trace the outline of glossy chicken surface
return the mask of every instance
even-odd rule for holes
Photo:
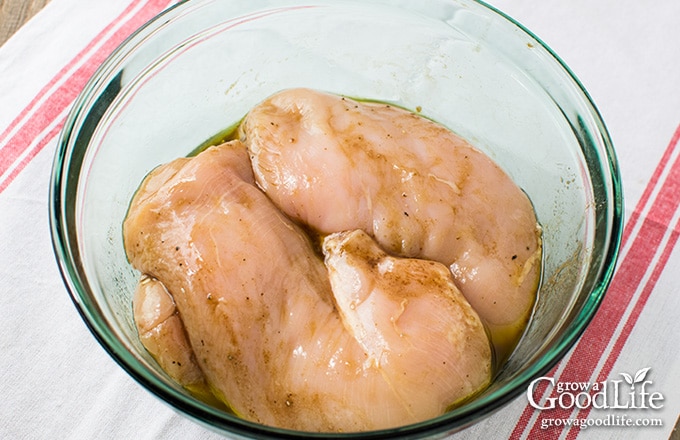
[[[359,231],[331,235],[322,242],[323,256],[305,232],[285,215],[256,185],[247,151],[240,141],[209,148],[194,158],[179,159],[156,169],[147,177],[133,199],[124,226],[124,244],[130,261],[143,275],[135,297],[135,320],[143,342],[162,367],[180,383],[202,385],[244,418],[269,425],[318,432],[360,431],[404,425],[440,415],[449,406],[487,386],[491,376],[491,351],[482,322],[457,289],[446,266],[429,261],[391,257],[384,253],[369,236]]]
[[[166,372],[171,377],[181,385],[193,392],[196,396],[208,403],[219,406],[220,402],[215,397],[206,382],[203,373],[198,364],[186,334],[183,323],[172,297],[161,282],[144,275],[140,280],[134,293],[133,304],[134,316],[140,339],[144,346]]]
[[[497,347],[516,341],[530,314],[534,301],[541,268],[540,230],[530,201],[510,177],[485,155],[445,128],[420,116],[390,105],[360,102],[307,89],[293,89],[278,93],[251,110],[240,127],[240,137],[249,149],[257,183],[285,213],[322,234],[357,229],[365,230],[386,250],[397,255],[434,260],[449,266],[457,285],[489,328]]]
[[[379,370],[398,398],[408,405],[409,411],[423,415],[442,413],[446,408],[447,396],[468,397],[481,389],[480,384],[487,385],[491,375],[491,348],[481,320],[457,288],[447,267],[434,261],[389,256],[363,231],[356,230],[328,235],[323,242],[323,249],[337,308],[346,329],[361,346],[367,356],[365,364]],[[427,392],[431,398],[412,403],[412,397]]]

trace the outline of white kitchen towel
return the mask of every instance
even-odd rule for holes
[[[680,365],[678,353],[680,334],[680,245],[676,247],[680,226],[680,1],[664,0],[652,3],[599,0],[540,2],[525,0],[495,0],[490,3],[533,31],[565,61],[589,91],[611,133],[620,162],[626,205],[626,231],[616,274],[598,314],[573,350],[548,376],[503,409],[452,438],[527,438],[550,439],[567,438],[668,439],[680,413]],[[57,136],[74,99],[105,57],[138,27],[175,2],[168,0],[112,0],[96,3],[85,0],[53,0],[0,49],[0,323],[0,438],[5,439],[205,439],[221,437],[175,412],[136,383],[101,348],[78,315],[61,280],[52,251],[47,214],[49,179]],[[634,384],[637,398],[643,381],[656,408],[597,408],[591,404],[579,409],[568,403],[580,386],[616,388],[624,399]]]

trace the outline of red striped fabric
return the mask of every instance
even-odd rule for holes
[[[675,220],[680,198],[680,129],[679,125],[624,229],[621,260],[609,290],[593,321],[569,356],[550,373],[560,382],[604,381],[608,378],[676,244],[680,233],[680,220]],[[174,2],[173,0],[133,0],[121,14],[113,19],[98,35],[45,85],[39,93],[0,134],[0,194],[15,179],[37,154],[59,134],[71,105],[95,70],[119,44],[140,26]],[[587,418],[588,409],[575,412],[564,410],[537,413],[536,409],[527,404],[512,433],[512,438],[553,439],[564,435],[563,428],[540,429],[542,418]],[[572,428],[567,434],[568,439],[576,438],[580,430]],[[534,392],[542,397],[548,389],[542,385]]]
[[[38,94],[19,114],[0,135],[0,193],[4,191],[7,187],[35,156],[57,136],[63,125],[69,108],[86,83],[100,65],[113,50],[138,28],[174,2],[167,0],[133,0],[121,14],[115,18],[79,53],[52,78]]]
[[[680,127],[678,127],[672,138],[659,163],[645,189],[636,208],[631,215],[627,223],[622,239],[622,248],[626,246],[628,238],[636,227],[642,213],[648,209],[650,200],[653,192],[658,186],[659,180],[671,161],[672,154],[676,151],[676,147],[680,141]]]
[[[674,220],[680,203],[680,125],[673,136],[627,224],[624,231],[622,253],[618,268],[603,302],[590,325],[568,357],[550,373],[557,382],[602,382],[608,378],[649,297],[667,262],[680,234],[680,220]],[[510,438],[556,439],[564,434],[564,430],[570,428],[554,427],[541,430],[541,420],[548,418],[586,418],[590,409],[575,411],[557,408],[540,412],[527,404]],[[534,390],[534,396],[545,396],[547,386],[542,386]],[[574,439],[580,431],[577,426],[567,433],[567,438]],[[556,397],[554,390],[550,397]]]

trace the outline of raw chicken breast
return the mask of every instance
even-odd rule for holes
[[[487,385],[491,375],[491,347],[481,320],[455,285],[447,267],[434,261],[389,256],[362,230],[331,234],[323,240],[323,249],[337,306],[345,327],[362,347],[367,356],[366,364],[380,371],[399,399],[412,407],[411,411],[424,415],[441,413],[445,408],[446,396],[453,395],[468,397],[480,390],[480,385]],[[411,405],[412,397],[424,392],[431,394],[430,401],[421,400],[416,407]]]
[[[427,119],[390,105],[359,102],[306,89],[294,89],[278,93],[252,109],[240,127],[240,136],[249,149],[257,183],[285,213],[322,234],[357,229],[366,230],[386,250],[397,255],[435,260],[450,266],[457,285],[491,330],[495,345],[500,346],[517,339],[527,320],[533,304],[541,267],[540,231],[530,201],[506,174],[485,155],[448,130]]]
[[[386,258],[369,239],[360,237],[352,249],[352,239],[331,238],[325,242],[332,274],[356,273],[361,282],[343,287],[332,288],[327,268],[306,234],[282,213],[255,184],[246,149],[238,140],[208,149],[191,159],[180,159],[154,170],[145,180],[132,201],[124,226],[124,240],[130,263],[153,281],[154,290],[139,293],[143,305],[134,309],[140,333],[152,330],[170,317],[180,318],[187,344],[183,359],[194,359],[209,388],[237,414],[249,420],[285,428],[323,432],[361,431],[404,425],[440,415],[450,405],[485,387],[491,378],[491,352],[480,321],[437,266],[420,282],[401,272],[386,271],[387,280],[370,267],[380,259],[379,267],[414,264],[414,271],[430,268],[430,263]],[[184,348],[174,333],[165,340],[162,336],[154,339],[151,353],[173,353]],[[355,296],[367,298],[353,315],[346,300]],[[405,289],[395,292],[390,286],[402,277]],[[371,328],[371,334],[357,334],[357,326]],[[372,303],[385,305],[385,309],[369,310]]]
[[[221,402],[217,400],[207,385],[201,369],[198,365],[186,335],[182,321],[178,313],[172,297],[160,281],[143,276],[138,283],[133,300],[133,306],[135,322],[141,342],[157,361],[170,377],[189,390],[202,400],[213,405],[220,406]]]

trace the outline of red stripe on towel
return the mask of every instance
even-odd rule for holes
[[[680,155],[671,164],[671,158],[676,152],[680,139],[680,125],[673,136],[624,231],[624,236],[633,240],[631,247],[620,262],[609,289],[597,313],[568,358],[561,362],[568,362],[559,377],[555,377],[555,382],[580,382],[589,381],[601,360],[601,356],[612,342],[613,347],[597,376],[599,382],[606,379],[625,344],[655,284],[663,270],[678,239],[677,223],[659,256],[655,259],[680,202]],[[574,418],[571,410],[556,409],[542,411],[531,427],[527,438],[554,439],[559,438],[565,428],[540,429],[542,420],[548,418]],[[520,439],[529,426],[532,416],[538,410],[527,404],[510,438]],[[632,312],[623,324],[623,329],[618,336],[614,334],[651,264],[655,266],[651,275],[642,288],[642,292],[635,303]],[[645,218],[636,235],[631,234],[640,218]],[[547,387],[533,391],[535,395],[544,394]],[[641,216],[650,202],[651,206],[646,215]],[[665,172],[667,177],[660,181]],[[658,188],[656,196],[651,198]],[[552,397],[557,397],[553,391]]]
[[[172,3],[167,0],[152,0],[140,7],[138,0],[132,3],[113,21],[84,49],[65,66],[39,93],[0,136],[0,143],[9,137],[8,141],[0,150],[0,192],[2,192],[25,167],[36,154],[56,136],[63,125],[65,117],[63,115],[54,128],[49,128],[62,113],[71,105],[86,83],[100,65],[112,51],[137,29]],[[65,81],[64,77],[75,68],[76,69]],[[136,8],[140,8],[132,16],[127,18]],[[54,87],[63,80],[61,85]]]

